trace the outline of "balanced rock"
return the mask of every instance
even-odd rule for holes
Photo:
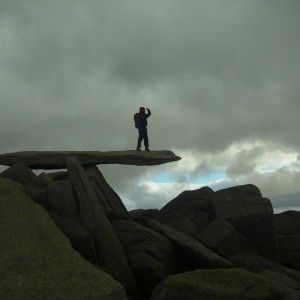
[[[144,166],[147,165],[157,165],[180,160],[181,158],[177,156],[171,151],[166,150],[162,151],[151,151],[147,152],[141,151],[141,152],[129,150],[130,151],[111,151],[107,152],[93,151],[30,151],[10,153],[0,155],[0,164],[10,166],[18,162],[20,162],[33,169],[62,169],[66,168],[65,161],[67,157],[76,156],[82,166],[94,166],[100,164],[113,164],[136,165]]]

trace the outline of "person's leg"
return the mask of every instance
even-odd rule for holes
[[[144,136],[144,140],[145,150],[148,151],[149,151],[149,145],[148,132],[146,127],[144,131],[144,135],[143,138]]]
[[[137,146],[136,150],[140,151],[141,145],[142,139],[143,141],[143,136],[142,129],[139,128],[138,131],[139,134],[138,139]]]

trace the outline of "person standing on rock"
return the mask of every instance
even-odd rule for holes
[[[139,135],[138,138],[137,146],[136,150],[139,151],[141,151],[141,144],[144,139],[145,152],[146,151],[150,151],[149,146],[149,142],[147,128],[147,119],[151,114],[151,112],[149,108],[146,108],[147,112],[146,114],[144,106],[139,108],[139,113],[136,113],[134,116],[135,126],[138,130]]]

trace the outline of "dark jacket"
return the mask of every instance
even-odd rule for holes
[[[138,124],[138,128],[146,128],[147,126],[147,119],[151,114],[151,113],[150,109],[147,109],[148,113],[147,114],[143,112],[139,112]]]

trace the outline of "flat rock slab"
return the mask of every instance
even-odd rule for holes
[[[62,169],[66,168],[65,161],[66,157],[75,156],[79,159],[81,165],[86,166],[92,166],[100,164],[118,164],[129,165],[146,166],[157,165],[177,161],[181,159],[181,157],[177,156],[171,151],[168,150],[158,151],[141,152],[129,150],[130,151],[110,151],[106,152],[94,151],[29,151],[10,153],[0,155],[0,164],[8,166],[12,166],[19,161],[32,169]]]

